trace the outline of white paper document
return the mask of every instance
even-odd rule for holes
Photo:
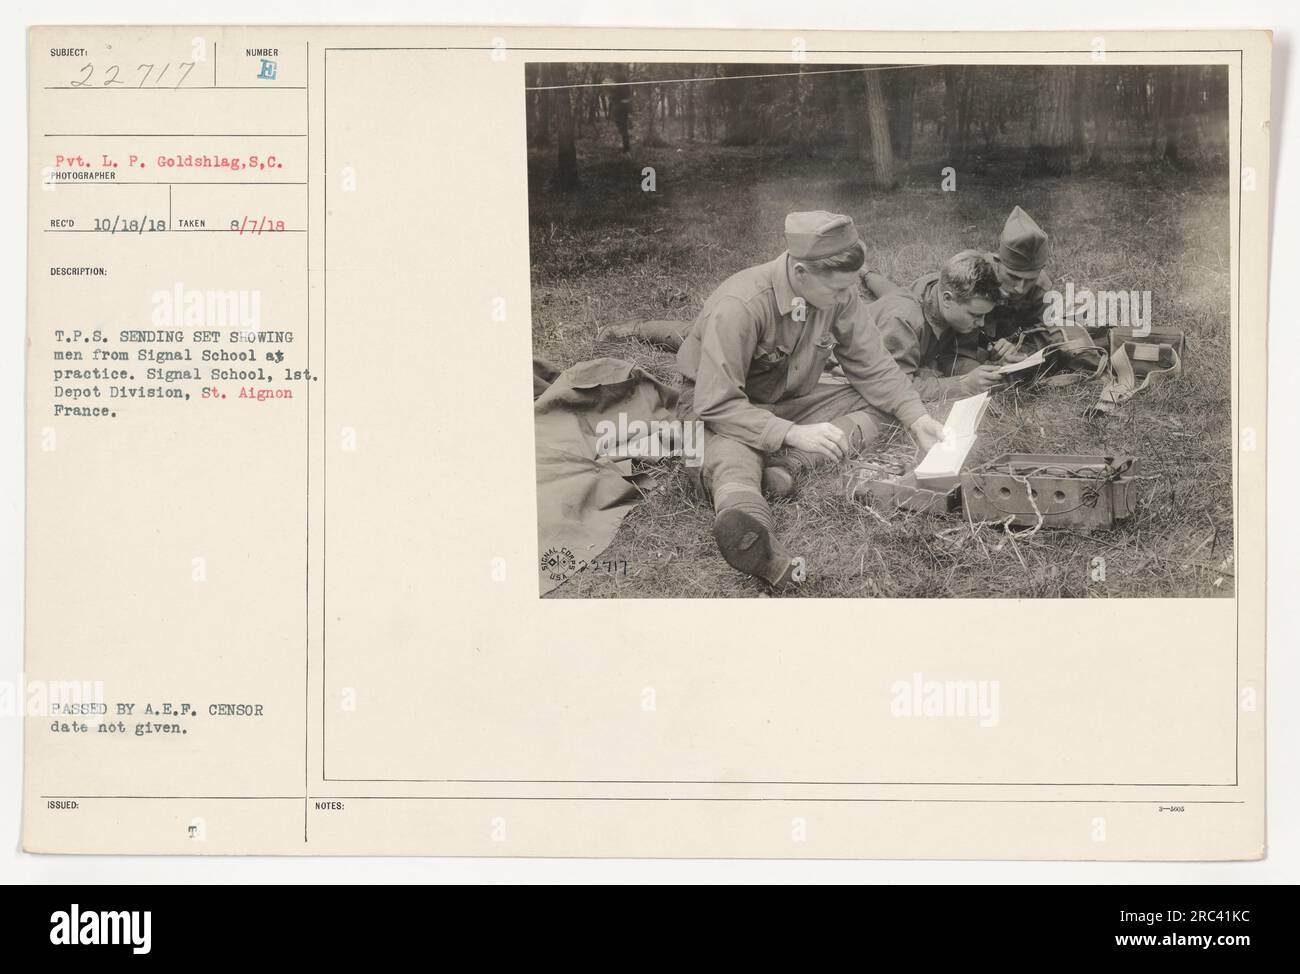
[[[977,432],[989,400],[989,392],[955,401],[944,425],[944,437],[930,449],[914,471],[918,484],[933,489],[949,489],[957,483],[958,476],[977,440]]]

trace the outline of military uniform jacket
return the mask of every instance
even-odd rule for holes
[[[910,291],[891,292],[869,305],[869,312],[876,320],[886,347],[903,372],[911,378],[914,387],[922,399],[937,400],[961,394],[959,384],[965,372],[977,363],[978,349],[976,335],[962,336],[943,323],[938,307],[938,272],[919,277]]]
[[[871,405],[894,416],[907,427],[926,412],[920,398],[887,350],[865,303],[852,291],[831,308],[817,309],[798,301],[789,278],[788,253],[782,253],[776,260],[738,272],[718,287],[706,302],[677,355],[682,377],[694,383],[694,409],[709,429],[767,453],[779,449],[793,423],[761,407],[807,395],[815,390],[833,350],[850,384]]]
[[[999,339],[1014,340],[1020,331],[1042,325],[1046,306],[1043,295],[1055,286],[1046,271],[1040,271],[1038,279],[1023,295],[1005,295],[985,318],[983,333],[992,341]],[[986,254],[990,262],[994,255]]]

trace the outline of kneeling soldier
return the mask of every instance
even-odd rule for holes
[[[715,509],[714,536],[727,563],[778,588],[795,581],[790,553],[775,536],[771,512],[762,492],[784,495],[792,490],[796,473],[815,464],[837,461],[872,444],[893,415],[909,429],[923,450],[942,438],[942,426],[928,415],[920,399],[883,345],[880,334],[857,294],[858,273],[864,262],[864,250],[851,218],[822,211],[789,214],[784,225],[788,250],[770,262],[738,272],[717,288],[704,305],[677,355],[683,382],[677,412],[684,421],[704,421],[704,450],[697,477]],[[848,383],[818,383],[833,349]]]

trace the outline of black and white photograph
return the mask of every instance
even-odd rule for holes
[[[530,63],[525,70],[540,593],[548,597],[1223,598],[1235,593],[1231,322],[1232,240],[1228,70],[1221,65],[1109,63],[1102,44],[1089,65],[823,64],[792,57],[780,63]]]

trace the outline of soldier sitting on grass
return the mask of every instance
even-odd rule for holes
[[[875,443],[895,416],[925,451],[943,436],[942,426],[928,414],[912,384],[895,363],[857,290],[865,254],[852,218],[823,211],[791,213],[785,221],[786,250],[774,260],[733,274],[711,294],[676,355],[683,380],[677,416],[685,422],[704,422],[701,466],[685,468],[716,510],[713,533],[721,553],[730,565],[779,589],[801,580],[798,562],[776,536],[771,511],[763,494],[788,496],[799,471],[818,464],[836,462]],[[823,370],[833,350],[848,382],[821,382]]]

